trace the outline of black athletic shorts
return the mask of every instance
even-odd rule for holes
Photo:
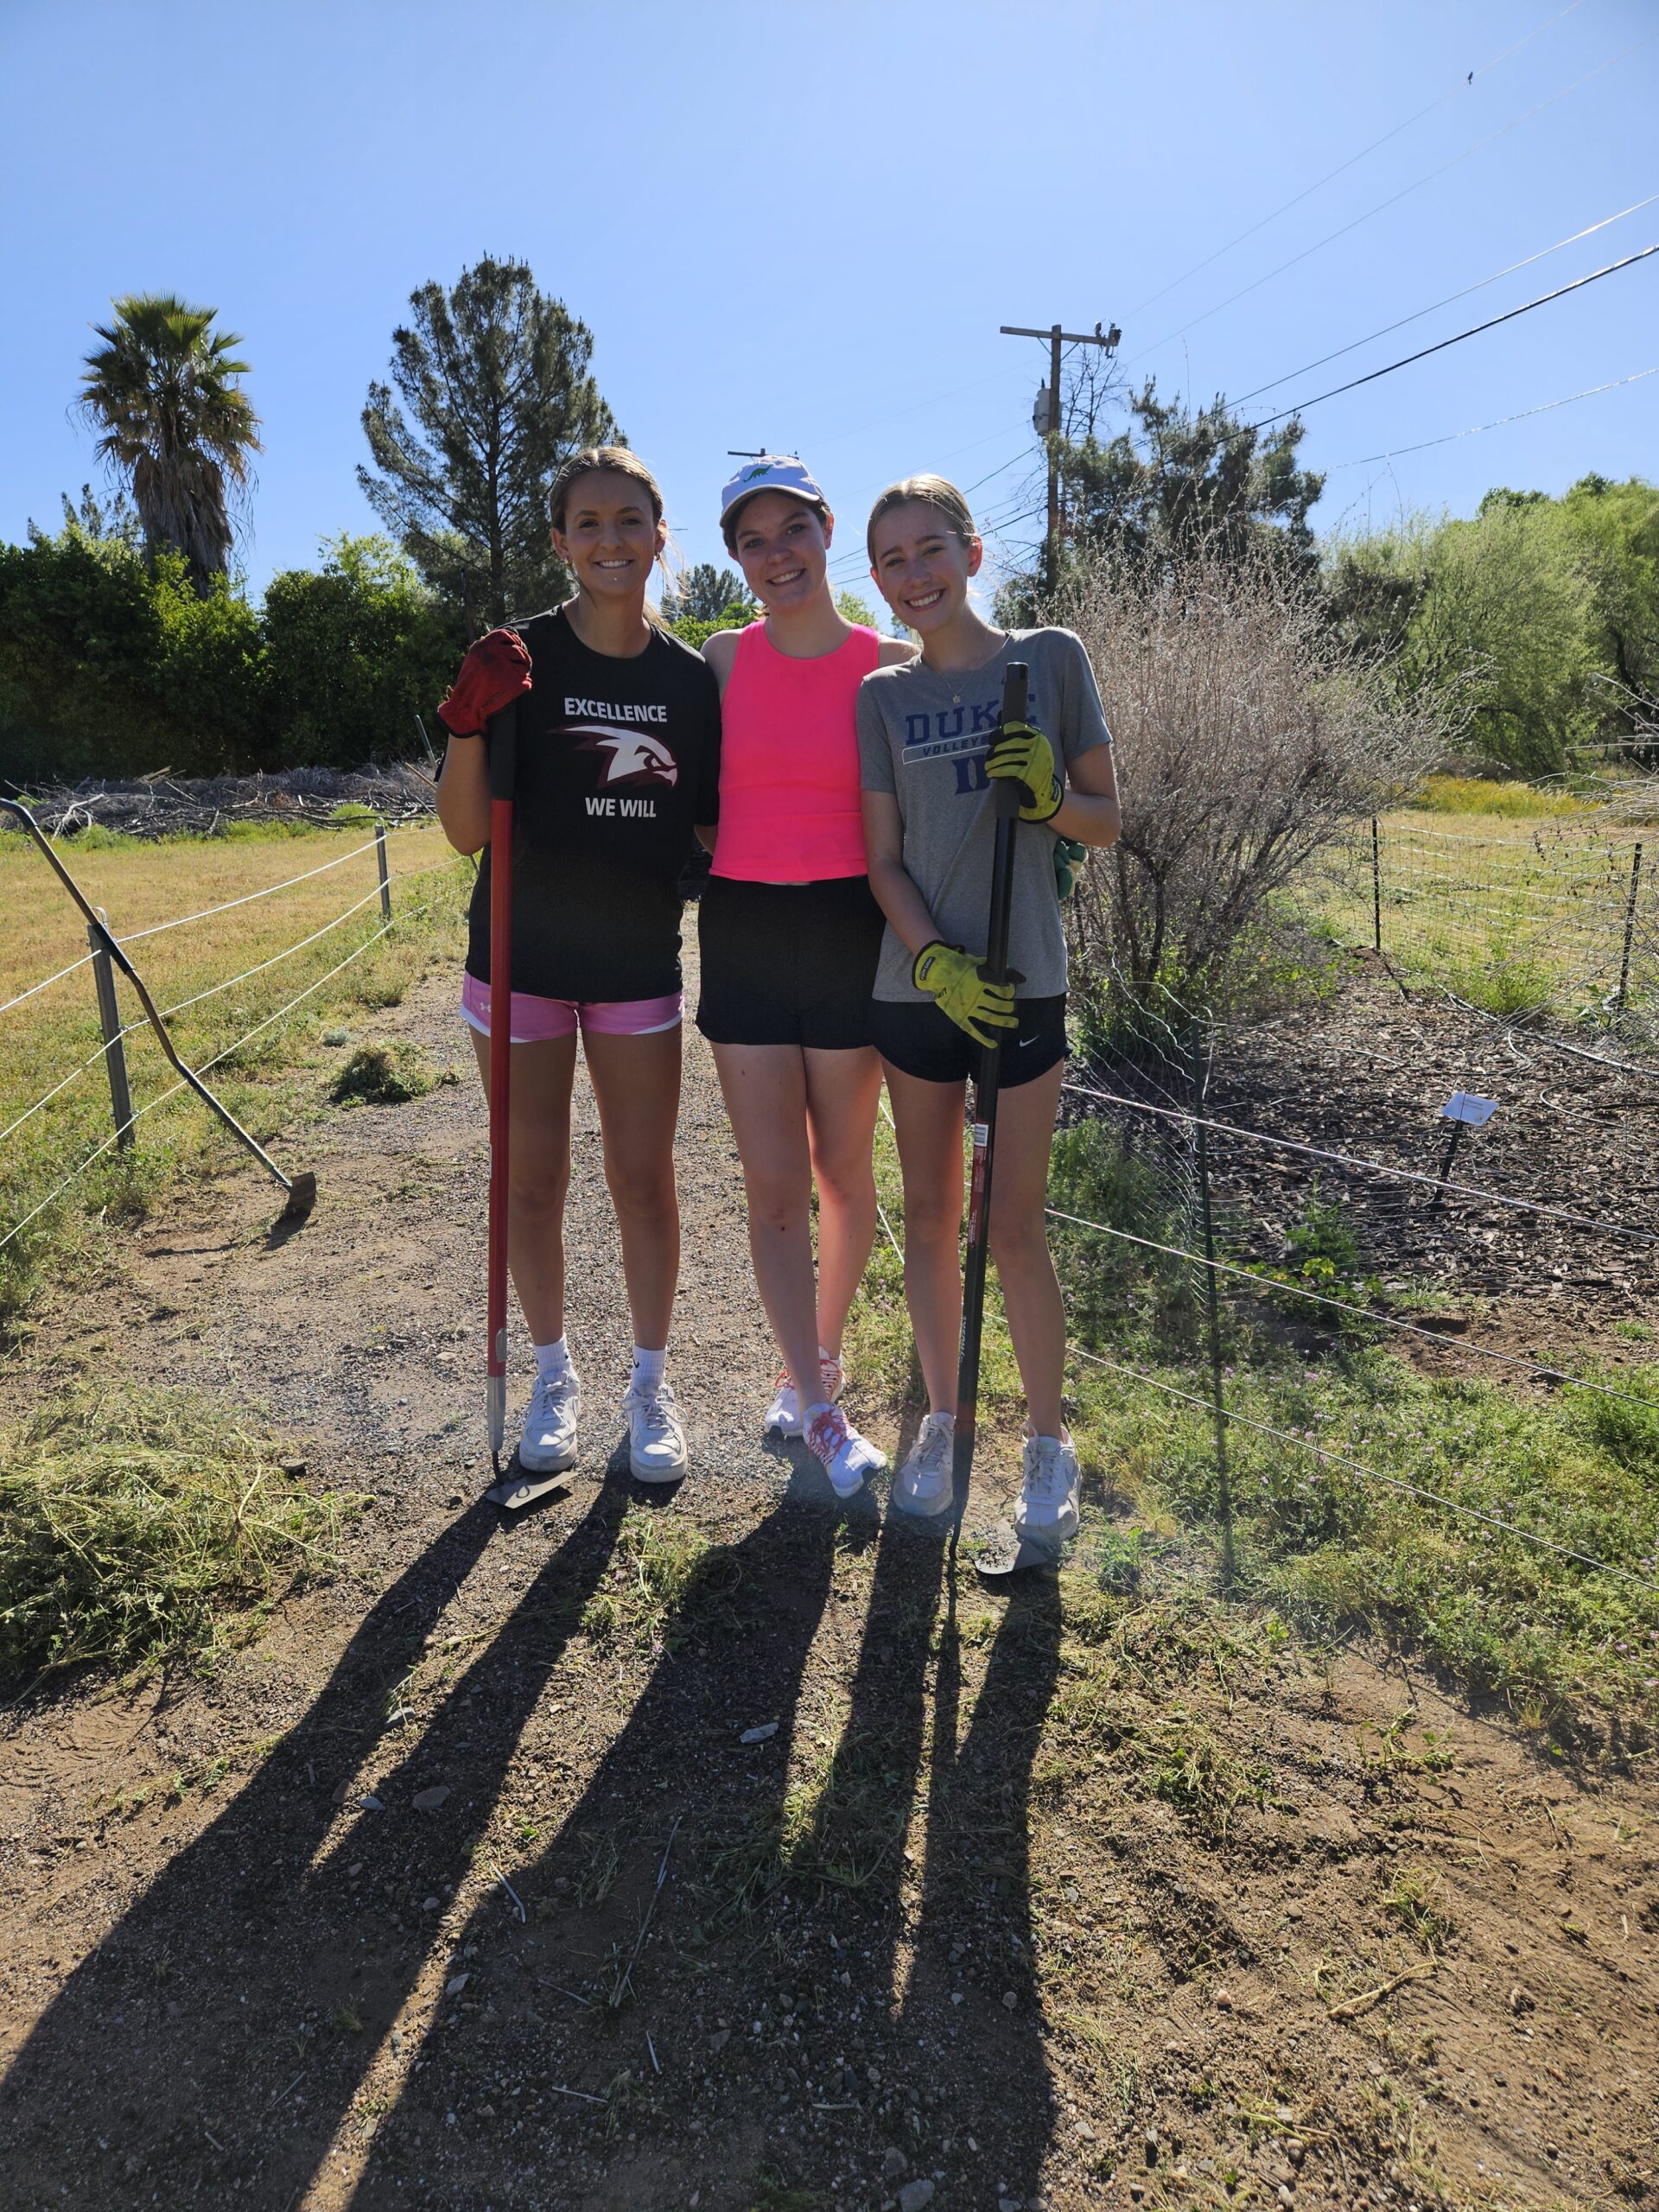
[[[865,876],[847,876],[796,885],[763,883],[710,875],[699,902],[700,994],[696,1024],[710,1042],[735,1045],[792,1045],[817,1049],[849,1049],[869,1046],[872,995],[885,922]]]
[[[905,1075],[940,1084],[978,1080],[981,1048],[936,1004],[873,1001],[870,1011],[872,1039],[883,1058]],[[1001,1032],[1000,1089],[1017,1088],[1047,1073],[1066,1058],[1065,994],[1014,1001],[1018,1027]]]

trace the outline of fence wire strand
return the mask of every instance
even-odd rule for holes
[[[276,1023],[349,965],[395,928],[430,911],[430,901],[392,917],[334,967],[313,981],[281,1007],[222,1049],[194,1071],[199,1075],[206,1075],[247,1043]],[[51,1192],[0,1237],[2,1250],[120,1140],[120,1130],[101,1141]],[[181,1081],[176,1081],[132,1114],[128,1128],[187,1087]]]
[[[1204,1116],[1189,1116],[1211,1130],[1227,1137],[1287,1150],[1327,1161],[1354,1171],[1471,1198],[1495,1205],[1567,1223],[1571,1225],[1655,1243],[1659,1241],[1659,1231],[1612,1222],[1418,1172],[1395,1167],[1263,1132],[1245,1129]],[[1181,1111],[1110,1094],[1082,1084],[1067,1083],[1064,1088],[1106,1103],[1177,1119],[1187,1118]]]
[[[1223,1406],[1222,1414],[1226,1421],[1276,1439],[1391,1490],[1428,1503],[1453,1514],[1483,1522],[1535,1548],[1631,1584],[1649,1593],[1659,1593],[1659,1583],[1571,1547],[1561,1545],[1478,1508],[1470,1506],[1401,1478],[1389,1476],[1343,1453],[1332,1452],[1309,1440]],[[1074,1356],[1191,1404],[1210,1415],[1214,1409],[1211,1401],[1073,1344],[1069,1347]]]
[[[207,918],[283,891],[341,866],[351,860],[374,849],[376,840],[372,839],[362,845],[300,874],[195,913],[182,916],[119,937],[118,941],[125,945]]]
[[[1408,1333],[1445,1351],[1463,1351],[1478,1354],[1572,1388],[1582,1389],[1649,1410],[1656,1410],[1656,1401],[1605,1385],[1528,1357],[1458,1336],[1451,1336],[1391,1315],[1261,1273],[1216,1256],[1212,1259],[1103,1223],[1097,1222],[1050,1205],[1045,1211],[1052,1217],[1203,1267],[1211,1267],[1289,1298],[1302,1300]]]

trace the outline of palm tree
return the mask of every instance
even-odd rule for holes
[[[129,477],[149,551],[165,546],[183,554],[193,586],[204,597],[226,570],[232,537],[226,489],[243,490],[250,480],[249,456],[260,449],[259,421],[238,382],[249,365],[232,356],[241,339],[212,328],[216,310],[190,306],[172,294],[137,294],[116,299],[113,323],[94,327],[104,346],[87,356],[79,410],[99,434],[99,452],[119,476]]]

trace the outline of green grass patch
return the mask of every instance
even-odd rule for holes
[[[1593,803],[1560,789],[1542,789],[1528,783],[1441,775],[1427,777],[1411,802],[1417,809],[1435,813],[1526,820],[1558,818],[1585,812]]]
[[[361,1501],[312,1489],[283,1465],[277,1443],[256,1425],[188,1392],[137,1390],[78,1393],[38,1409],[21,1427],[0,1436],[0,1677],[13,1679],[92,1662],[116,1669],[171,1660],[207,1668],[220,1651],[245,1638],[289,1587],[337,1565],[340,1530]]]
[[[1507,1383],[1424,1377],[1357,1323],[1306,1356],[1286,1340],[1281,1307],[1300,1304],[1324,1332],[1338,1319],[1305,1293],[1363,1298],[1369,1289],[1344,1221],[1313,1194],[1294,1236],[1283,1296],[1224,1288],[1221,1325],[1234,1529],[1243,1597],[1268,1604],[1319,1638],[1357,1626],[1413,1644],[1471,1693],[1500,1698],[1529,1726],[1638,1738],[1659,1719],[1659,1363],[1586,1373],[1623,1397],[1579,1388],[1543,1395]],[[1207,1368],[1188,1263],[1089,1231],[1050,1223],[1074,1344],[1139,1376],[1073,1358],[1068,1377],[1071,1421],[1084,1465],[1153,1532],[1218,1535],[1220,1501]],[[1116,1134],[1102,1124],[1064,1131],[1057,1145],[1052,1193],[1068,1211],[1192,1249],[1181,1221],[1178,1179],[1122,1151]],[[879,1249],[854,1321],[850,1360],[861,1377],[901,1402],[914,1395],[913,1357],[897,1262]],[[1109,1642],[1122,1599],[1147,1577],[1155,1552],[1114,1529],[1089,1591],[1071,1599],[1068,1631],[1087,1644]],[[986,1305],[981,1457],[1002,1452],[1025,1408],[992,1269]],[[889,1131],[878,1131],[878,1190],[900,1239],[903,1206]],[[1166,1794],[1205,1783],[1200,1751],[1171,1756]],[[1101,1549],[1099,1524],[1086,1511],[1078,1562]],[[1578,1553],[1622,1572],[1607,1573],[1561,1554]]]
[[[1465,779],[1470,794],[1519,794],[1510,822],[1494,809],[1436,809],[1426,798],[1380,821],[1379,880],[1374,888],[1372,835],[1365,823],[1325,855],[1297,888],[1295,905],[1309,925],[1352,948],[1373,945],[1375,893],[1380,893],[1381,946],[1396,977],[1413,987],[1445,988],[1504,1020],[1535,1012],[1602,1029],[1612,1022],[1621,969],[1632,857],[1631,818],[1621,805],[1617,816],[1565,793]],[[1649,1022],[1659,985],[1646,922],[1638,921],[1621,1027]],[[1465,779],[1430,779],[1463,791]]]
[[[710,1543],[692,1524],[667,1511],[630,1506],[620,1525],[603,1583],[584,1608],[581,1626],[594,1643],[626,1644],[645,1651],[674,1648],[712,1617],[735,1590],[740,1573],[729,1548]]]
[[[1653,1582],[1659,1575],[1659,1368],[1638,1371],[1634,1389],[1653,1399],[1654,1413],[1580,1390],[1543,1401],[1497,1383],[1427,1380],[1379,1347],[1341,1345],[1313,1363],[1236,1334],[1224,1398],[1232,1412],[1282,1433],[1268,1436],[1236,1421],[1228,1432],[1235,1537],[1244,1586],[1319,1635],[1357,1624],[1413,1642],[1471,1692],[1498,1695],[1528,1724],[1571,1729],[1579,1719],[1659,1724],[1659,1598],[1652,1590],[1542,1548],[1497,1522]],[[1220,1508],[1212,1430],[1205,1411],[1085,1363],[1078,1373],[1077,1429],[1084,1452],[1151,1508],[1166,1507],[1188,1526],[1216,1530]],[[1203,1372],[1148,1347],[1129,1359],[1162,1382],[1202,1395]],[[1389,1484],[1433,1492],[1444,1506]],[[1616,1387],[1632,1389],[1632,1370],[1619,1370]],[[1363,1474],[1311,1446],[1375,1471]]]

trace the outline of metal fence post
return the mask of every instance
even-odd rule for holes
[[[91,950],[103,1041],[118,1147],[126,1148],[134,1144],[133,1118],[120,1015],[115,988],[113,969],[105,944],[98,930],[89,925],[87,934]]]
[[[1382,950],[1380,881],[1380,841],[1378,820],[1374,815],[1370,821],[1372,858],[1374,925],[1374,948],[1379,955]]]
[[[377,822],[375,834],[379,881],[380,906],[384,921],[390,923],[391,915],[388,855],[385,823]]]
[[[1615,1004],[1618,1014],[1622,1016],[1625,1010],[1634,927],[1636,917],[1643,851],[1643,842],[1639,841],[1634,846],[1630,884],[1624,921],[1620,974]]]
[[[1230,1589],[1236,1578],[1232,1506],[1226,1439],[1226,1414],[1224,1402],[1218,1286],[1215,1262],[1213,1224],[1206,1134],[1204,1120],[1206,1061],[1203,1023],[1195,1016],[1190,1028],[1193,1109],[1201,1222],[1204,1244],[1211,1393],[1215,1428],[1217,1474],[1217,1501],[1222,1526],[1224,1586]]]

